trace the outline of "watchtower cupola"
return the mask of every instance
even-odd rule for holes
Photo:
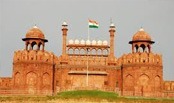
[[[140,28],[138,32],[134,34],[133,38],[131,39],[133,40],[128,43],[131,44],[132,44],[132,53],[139,52],[146,52],[150,53],[151,51],[151,45],[156,42],[152,41],[150,35],[146,32],[145,32],[143,28]]]
[[[45,42],[48,42],[47,38],[46,40],[45,37],[42,31],[36,26],[35,26],[29,30],[26,34],[26,37],[21,40],[25,41],[25,47],[26,45],[25,49],[27,50],[43,50],[44,52]],[[41,48],[42,45],[42,49]]]

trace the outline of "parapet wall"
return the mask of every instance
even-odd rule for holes
[[[121,65],[122,64],[126,64],[124,65],[129,64],[127,65],[132,64],[149,64],[158,65],[162,66],[162,56],[158,54],[151,53],[147,53],[146,52],[142,53],[133,53],[125,54],[121,57],[118,59],[118,63]]]
[[[4,77],[0,78],[0,90],[7,90],[11,89],[12,83],[12,78],[10,77]]]
[[[18,50],[20,51],[16,51],[14,52],[13,63],[22,62],[34,62],[38,61],[36,62],[53,63],[54,61],[54,59],[58,58],[52,53],[46,51],[42,51],[30,50],[31,51],[23,50]]]

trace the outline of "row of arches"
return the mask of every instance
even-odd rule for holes
[[[32,72],[28,72],[26,75],[26,79],[25,77],[26,83],[29,87],[30,86],[36,86],[36,85],[38,81],[38,77],[37,73],[30,71]],[[51,81],[50,82],[51,78],[49,74],[50,73],[45,72],[46,73],[43,73],[41,77],[42,77],[42,84],[45,85],[50,85]],[[21,85],[21,83],[23,80],[22,81],[23,76],[22,78],[23,75],[19,72],[16,72],[14,76],[15,80],[14,78],[14,84],[17,85]]]
[[[161,89],[161,77],[158,75],[157,74],[154,78],[150,78],[148,75],[144,74],[140,75],[138,78],[134,78],[131,74],[129,74],[125,76],[124,85],[124,90],[127,91],[137,92],[146,93],[156,91],[161,91],[162,87]]]
[[[151,48],[150,44],[136,44],[132,45],[132,50],[133,54],[135,51],[136,53],[139,52],[145,52],[150,53],[151,52]]]
[[[70,48],[67,50],[68,54],[72,54],[83,55],[88,55],[86,54],[91,55],[108,55],[109,54],[109,50],[107,49],[102,49],[104,48],[98,49],[91,49],[77,48]]]
[[[45,45],[43,41],[37,41],[33,40],[31,41],[27,41],[26,44],[26,50],[44,50],[44,47]]]

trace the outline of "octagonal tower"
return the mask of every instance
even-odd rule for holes
[[[13,80],[14,93],[16,94],[20,93],[19,94],[41,95],[42,94],[47,95],[52,94],[53,90],[53,82],[54,78],[53,75],[54,63],[54,59],[55,57],[53,53],[48,52],[44,50],[45,44],[45,42],[48,42],[43,33],[38,27],[35,26],[29,30],[26,34],[26,37],[22,39],[25,43],[25,48],[26,49],[22,50],[15,51],[13,61]]]

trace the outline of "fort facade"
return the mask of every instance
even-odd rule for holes
[[[56,94],[61,91],[78,90],[100,90],[107,91],[116,92],[123,96],[134,96],[157,97],[174,97],[174,81],[163,81],[163,71],[162,56],[159,54],[153,52],[151,45],[155,43],[147,32],[142,28],[137,31],[133,36],[131,41],[129,43],[132,47],[131,52],[127,54],[124,54],[120,57],[116,57],[114,53],[116,45],[114,44],[116,33],[116,29],[113,23],[110,24],[108,36],[110,37],[110,41],[82,40],[67,40],[68,32],[68,26],[65,21],[62,25],[62,54],[59,56],[57,56],[53,53],[45,50],[45,44],[49,41],[45,37],[44,33],[37,27],[35,26],[28,31],[23,39],[25,46],[23,50],[19,50],[14,52],[13,63],[13,72],[12,77],[0,78],[0,94],[7,95],[52,95]]]

